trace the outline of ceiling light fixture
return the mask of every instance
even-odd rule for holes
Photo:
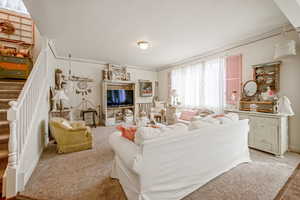
[[[148,49],[150,45],[149,42],[145,41],[138,41],[137,44],[140,49],[144,50]]]

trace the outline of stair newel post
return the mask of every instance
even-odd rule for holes
[[[9,144],[8,148],[9,152],[8,157],[8,165],[6,173],[6,194],[6,198],[10,198],[16,196],[16,195],[18,191],[17,184],[17,168],[18,158],[17,147],[18,143],[17,138],[17,127],[18,111],[17,107],[18,103],[16,101],[12,101],[8,104],[12,107],[8,110],[7,116],[8,122],[9,120],[10,131]]]

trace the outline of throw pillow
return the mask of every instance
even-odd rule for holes
[[[161,126],[162,135],[175,134],[180,133],[178,134],[185,133],[188,131],[188,126],[182,123],[176,123],[176,124],[168,126],[162,127]]]
[[[216,119],[220,120],[221,124],[225,124],[235,122],[239,120],[239,116],[235,113],[231,113],[224,115],[224,117],[220,117]]]
[[[204,118],[200,120],[202,121],[213,124],[220,124],[220,120],[218,120],[218,119],[211,116],[206,116],[208,117],[204,117]]]
[[[214,124],[210,123],[200,120],[197,121],[192,121],[188,128],[189,128],[190,132],[192,130],[194,130],[206,127],[211,126]]]
[[[187,121],[191,121],[194,116],[196,116],[197,112],[189,111],[183,111],[180,116],[179,119]]]
[[[137,128],[133,126],[129,126],[129,127],[123,125],[119,125],[115,128],[120,131],[121,131],[122,135],[121,133],[121,136],[133,142],[135,138],[135,133],[136,135]]]
[[[153,139],[160,136],[161,135],[161,131],[160,128],[144,127],[139,127],[136,132],[134,142],[137,144],[141,144],[146,140]]]
[[[60,123],[67,129],[72,129],[72,127],[68,121],[66,120],[64,120]]]

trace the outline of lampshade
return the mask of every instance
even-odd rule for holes
[[[64,100],[68,101],[69,99],[66,95],[64,91],[65,90],[60,90],[56,91],[56,93],[52,99],[52,100],[56,100],[56,101],[60,100]]]
[[[294,113],[292,109],[290,99],[289,101],[288,97],[284,96],[279,99],[278,109],[278,113],[290,116],[293,116],[294,114]]]

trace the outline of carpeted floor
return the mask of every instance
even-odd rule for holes
[[[300,198],[300,164],[299,164],[284,186],[277,195],[275,199],[276,200],[299,200]]]
[[[29,196],[41,200],[126,200],[118,181],[109,179],[109,176],[113,158],[113,153],[108,143],[108,135],[113,132],[114,128],[99,127],[93,130],[95,143],[94,149],[75,153],[59,155],[55,153],[55,145],[50,145],[44,152],[39,163],[27,185],[22,195]],[[183,199],[186,200],[273,200],[277,193],[283,186],[293,172],[300,160],[300,154],[289,153],[283,158],[277,158],[271,155],[257,151],[251,150],[252,163],[243,164],[216,178]]]

